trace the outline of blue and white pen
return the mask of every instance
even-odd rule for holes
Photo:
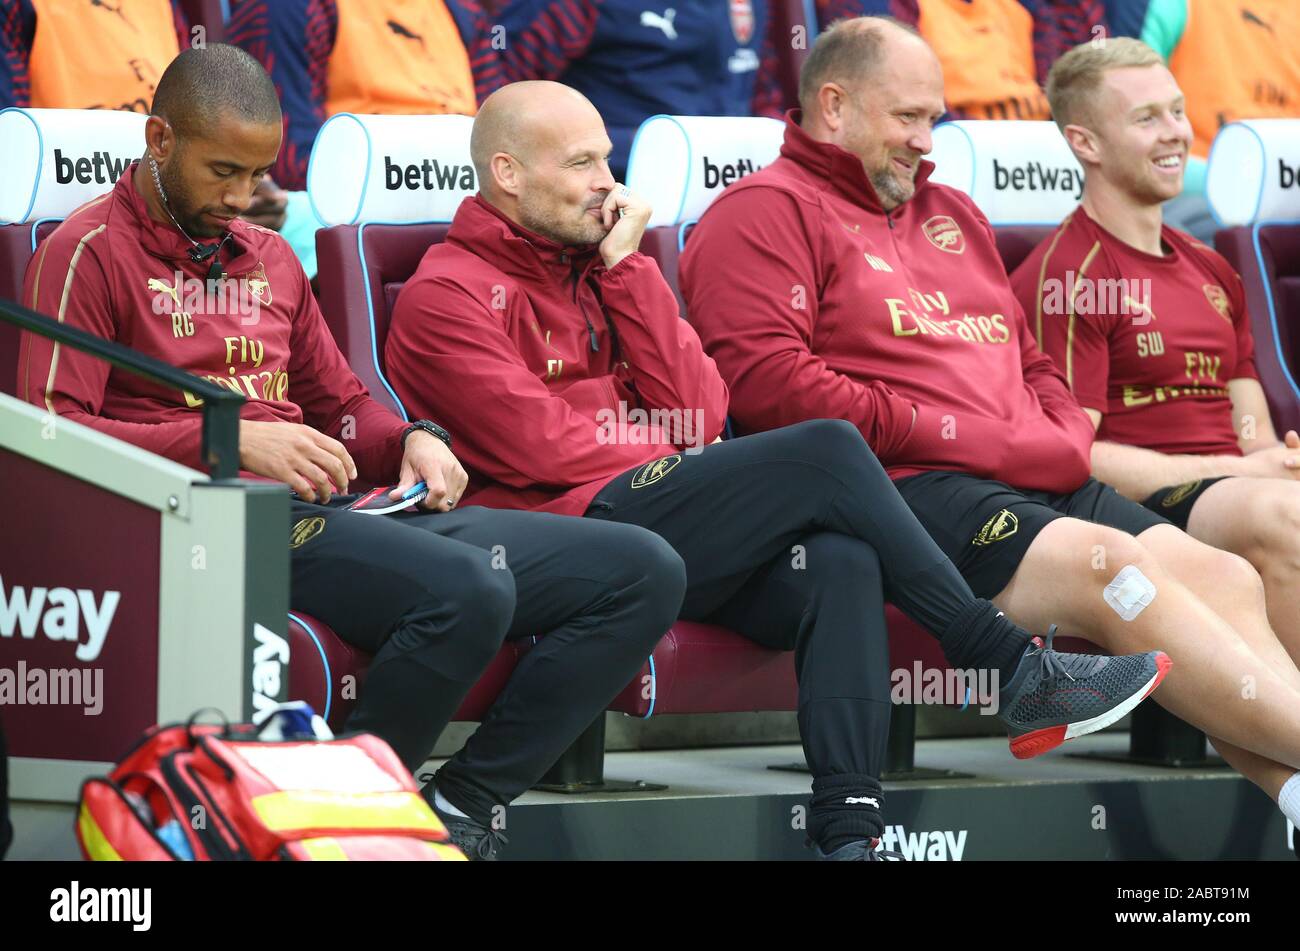
[[[399,501],[415,501],[427,495],[428,490],[427,485],[423,480],[415,484],[412,488],[402,495]]]

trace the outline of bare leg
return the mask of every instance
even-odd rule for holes
[[[1268,618],[1272,629],[1293,660],[1300,661],[1300,610],[1297,601],[1300,590],[1300,483],[1285,479],[1243,478],[1228,479],[1211,486],[1195,504],[1188,521],[1188,534],[1209,545],[1244,557],[1257,569],[1265,585]]]
[[[1091,640],[1114,654],[1162,649],[1169,654],[1175,665],[1153,698],[1176,715],[1213,736],[1293,768],[1300,768],[1300,690],[1270,662],[1261,658],[1232,626],[1176,579],[1142,543],[1124,532],[1066,517],[1052,522],[1035,539],[1010,584],[993,600],[1015,622],[1034,631],[1053,623]],[[1125,622],[1102,598],[1103,589],[1125,565],[1134,565],[1157,587],[1156,599],[1132,621]],[[1257,575],[1238,570],[1221,575],[1215,582],[1235,598],[1244,598],[1260,584]],[[1254,691],[1254,700],[1242,700],[1246,684]]]
[[[1200,592],[1202,600],[1234,628],[1254,652],[1295,688],[1300,690],[1300,672],[1268,624],[1264,592],[1253,569],[1238,556],[1217,550],[1168,525],[1147,529],[1137,539],[1155,555],[1162,566],[1189,589]],[[1226,761],[1276,800],[1282,786],[1297,770],[1231,744],[1211,734],[1209,739]],[[1253,702],[1243,684],[1242,703]],[[1235,583],[1223,584],[1224,576],[1239,578]]]

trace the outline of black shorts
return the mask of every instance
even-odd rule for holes
[[[894,483],[923,526],[954,563],[977,597],[990,599],[1005,589],[1039,531],[1056,518],[1071,517],[1122,530],[1135,536],[1156,525],[1167,524],[1168,519],[1118,494],[1113,488],[1092,478],[1072,493],[1056,494],[1033,490],[1018,490],[1004,483],[952,472],[928,472],[898,480]]]
[[[1164,517],[1181,530],[1186,531],[1189,517],[1194,506],[1204,492],[1211,486],[1231,476],[1225,476],[1198,480],[1175,486],[1167,486],[1153,493],[1142,502],[1143,507]]]

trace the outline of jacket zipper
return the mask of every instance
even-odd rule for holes
[[[580,296],[582,281],[580,275],[574,274],[573,301],[582,314],[588,331],[591,349],[593,353],[599,352],[599,346],[596,331],[589,317],[585,308],[581,303]]]

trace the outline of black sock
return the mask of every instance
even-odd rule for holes
[[[883,822],[880,811],[883,801],[879,781],[868,775],[837,774],[814,779],[808,827],[808,837],[818,845],[824,854],[828,854],[854,841],[878,839],[883,831]]]
[[[954,668],[998,670],[1002,685],[1010,682],[1031,639],[1031,635],[1011,622],[988,600],[978,599],[961,611],[940,638],[941,646],[948,661]]]

